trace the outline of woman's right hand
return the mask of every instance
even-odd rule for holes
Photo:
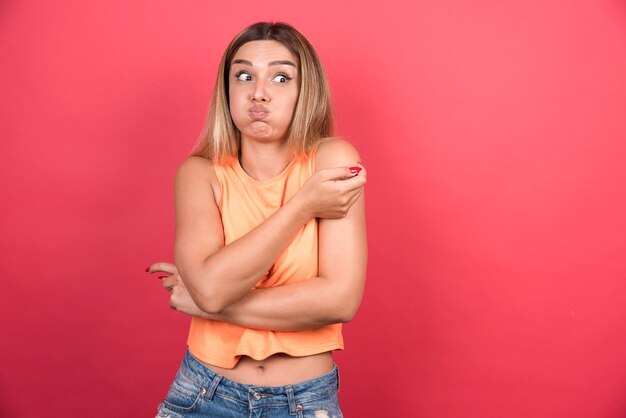
[[[301,198],[305,209],[311,218],[339,219],[346,216],[351,206],[356,202],[363,192],[363,188],[366,182],[366,171],[361,165],[354,167],[341,167],[322,169],[318,171],[305,181],[302,187],[294,197]]]

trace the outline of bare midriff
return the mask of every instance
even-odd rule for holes
[[[330,352],[303,357],[294,357],[283,354],[275,354],[263,360],[255,360],[246,356],[242,356],[235,367],[231,369],[222,368],[202,362],[209,368],[215,372],[231,380],[241,383],[259,386],[284,386],[299,383],[325,375],[333,369],[334,362]]]

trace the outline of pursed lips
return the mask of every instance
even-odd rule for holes
[[[255,105],[250,108],[248,112],[251,119],[256,120],[261,120],[266,118],[269,114],[269,112],[264,106],[260,105]]]

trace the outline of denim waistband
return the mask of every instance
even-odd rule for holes
[[[203,397],[210,399],[217,393],[221,395],[243,403],[247,403],[252,408],[273,405],[289,405],[290,413],[295,413],[299,403],[309,402],[332,395],[337,392],[339,383],[338,371],[336,366],[328,373],[317,378],[296,384],[283,386],[260,386],[240,383],[229,379],[211,370],[192,355],[187,348],[179,373],[185,378],[206,389]]]

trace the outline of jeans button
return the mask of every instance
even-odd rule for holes
[[[261,399],[261,395],[260,394],[255,392],[253,395],[253,398],[258,401],[259,400]]]

